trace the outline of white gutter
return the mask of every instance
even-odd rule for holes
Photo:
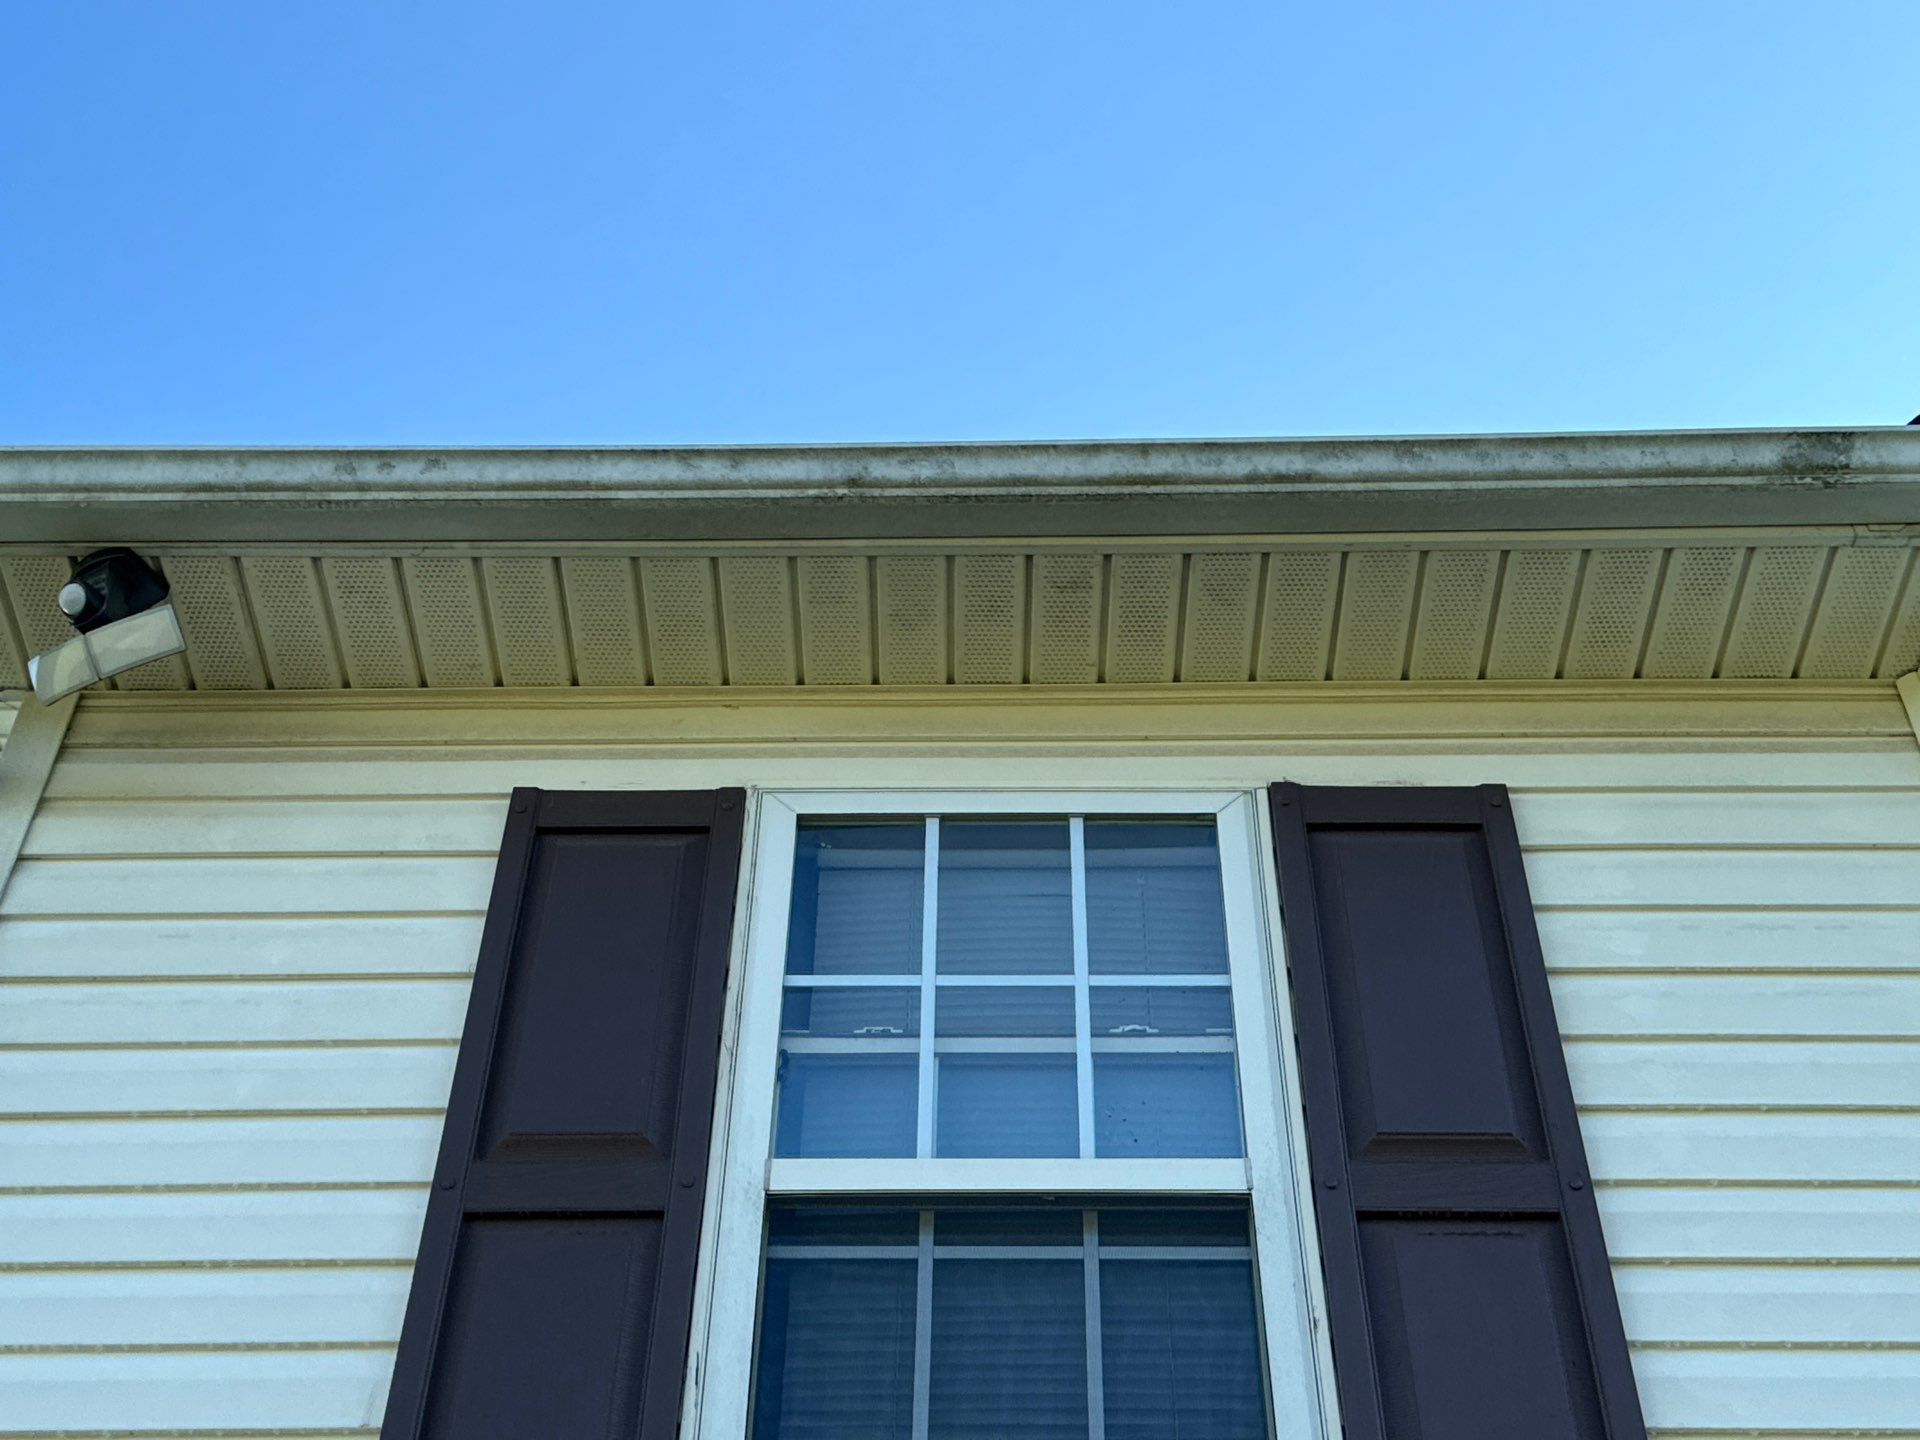
[[[104,543],[568,541],[1279,534],[1728,526],[1911,524],[1920,520],[1920,427],[1709,431],[1463,437],[617,449],[0,449],[0,544],[75,547]]]

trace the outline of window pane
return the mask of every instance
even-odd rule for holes
[[[1066,986],[990,986],[941,986],[936,993],[936,1035],[942,1039],[966,1037],[1061,1037],[1070,1042],[1075,1030],[1073,990]],[[1071,1042],[1060,1048],[1072,1052]]]
[[[1228,969],[1222,884],[1216,831],[1213,821],[1088,820],[1085,824],[1087,875],[1089,964],[1093,974],[1222,974]]]
[[[1138,1054],[1094,1054],[1095,1153],[1101,1157],[1150,1157],[1173,1158],[1238,1157],[1243,1153],[1233,1056],[1229,1053],[1209,1054],[1156,1053]]]
[[[1067,822],[941,821],[939,838],[937,968],[943,974],[1062,974],[1071,972],[1073,955],[1070,846]]]
[[[1075,1058],[1071,1055],[1011,1055],[971,1054],[940,1057],[937,1102],[938,1115],[935,1154],[944,1157],[1074,1157],[1079,1151]]]
[[[802,821],[796,836],[795,866],[787,948],[788,974],[918,974],[922,964],[925,822],[858,823]]]
[[[782,1040],[801,1038],[863,1040],[876,1043],[919,1036],[920,992],[915,988],[887,986],[883,987],[827,988],[788,986],[782,998]]]
[[[928,1434],[934,1440],[1065,1440],[1088,1435],[1085,1287],[1083,1264],[1077,1260],[936,1259],[933,1263],[933,1337]]]
[[[1268,1433],[1253,1279],[1247,1260],[1127,1258],[1125,1249],[1103,1250],[1100,1278],[1104,1390],[1107,1440],[1263,1440]]]
[[[1124,1040],[1129,1037],[1213,1037],[1229,1040],[1233,1033],[1230,991],[1225,987],[1093,986],[1090,993],[1091,1032],[1096,1039]]]
[[[1118,1208],[1093,1214],[1058,1206],[906,1212],[877,1209],[864,1221],[855,1207],[775,1206],[769,1214],[766,1286],[755,1375],[754,1435],[760,1440],[839,1435],[911,1440],[916,1412],[924,1415],[929,1440],[1059,1440],[1102,1431],[1116,1440],[1266,1440],[1269,1430],[1247,1211],[1242,1205],[1202,1209]],[[925,1348],[924,1389],[915,1394],[915,1342]],[[916,1314],[915,1295],[925,1290],[931,1305]],[[1090,1326],[1088,1295],[1101,1302]]]
[[[914,1259],[847,1260],[769,1257],[766,1263],[752,1431],[757,1440],[901,1440],[912,1435],[917,1268]]]

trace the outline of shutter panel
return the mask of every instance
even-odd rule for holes
[[[1505,788],[1446,790],[1274,786],[1272,810],[1313,1177],[1339,1393],[1347,1440],[1644,1440],[1645,1432]]]
[[[700,1229],[744,804],[743,792],[584,794],[515,790],[488,914],[382,1435],[388,1440],[668,1440],[677,1430]]]

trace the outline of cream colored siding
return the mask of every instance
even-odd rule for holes
[[[818,706],[749,742],[731,711],[463,700],[362,705],[87,698],[0,910],[0,1433],[373,1434],[378,1426],[508,788],[758,785],[1249,786],[1284,775],[1310,782],[1510,783],[1649,1422],[1670,1434],[1920,1433],[1920,754],[1884,686],[1761,726],[1657,718],[1659,737],[1593,734],[1562,718],[1458,724],[1456,738],[1343,739],[1353,721],[1269,715],[1267,739],[1201,705],[1180,728],[1150,720],[1173,740],[1055,741],[1026,705],[989,719],[949,705],[950,740],[900,719],[900,738],[854,751],[814,734]]]

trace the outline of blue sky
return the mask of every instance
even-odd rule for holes
[[[1208,3],[470,3],[22,0],[0,15],[0,443],[693,443],[1443,432],[1905,422],[1920,407],[1920,2]]]

